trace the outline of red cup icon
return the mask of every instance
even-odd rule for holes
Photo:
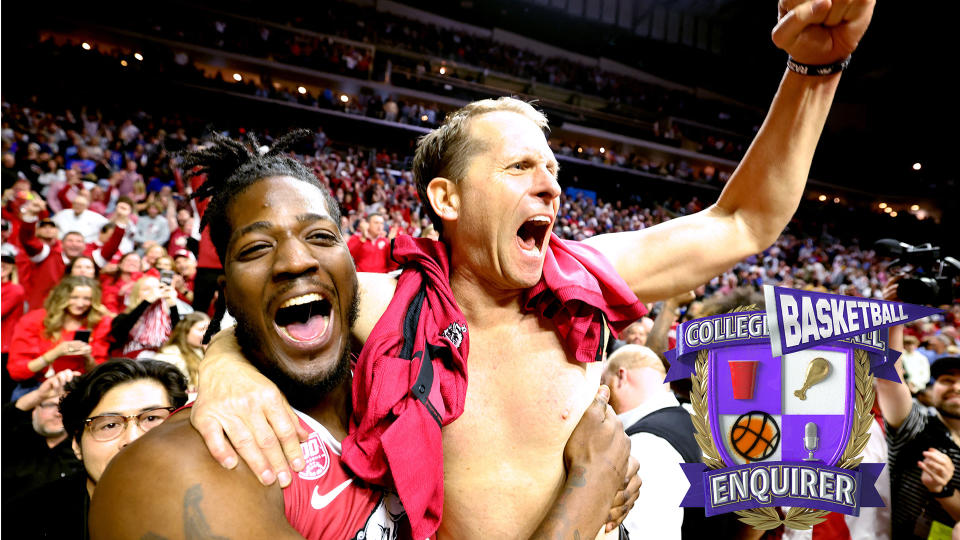
[[[743,400],[753,399],[757,370],[759,362],[755,360],[729,360],[732,387],[734,399]]]

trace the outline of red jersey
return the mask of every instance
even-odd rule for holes
[[[354,235],[348,241],[348,248],[354,260],[358,272],[370,272],[385,273],[394,269],[398,266],[390,260],[391,241],[385,237],[381,237],[373,240],[365,239],[358,235]]]
[[[14,329],[10,344],[7,368],[12,379],[18,381],[29,381],[42,382],[46,377],[47,369],[36,373],[29,370],[28,364],[63,341],[73,341],[76,331],[61,331],[59,340],[47,339],[43,333],[43,320],[46,315],[45,308],[32,311],[21,317]],[[100,364],[108,360],[109,334],[112,317],[103,317],[91,330],[89,341],[95,363]],[[86,362],[84,357],[76,355],[58,357],[51,365],[55,373],[68,369],[85,372]]]
[[[24,312],[25,289],[20,285],[9,282],[3,282],[0,291],[0,304],[2,304],[2,332],[0,332],[0,347],[3,353],[8,353],[14,328]]]
[[[353,476],[340,460],[341,444],[320,423],[306,415],[298,412],[302,423],[310,432],[308,440],[300,445],[307,465],[302,471],[294,475],[291,484],[283,490],[285,513],[288,523],[308,540],[323,539],[392,539],[408,537],[410,529],[405,518],[405,513],[397,496],[366,484]]]

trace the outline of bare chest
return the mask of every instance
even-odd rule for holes
[[[469,382],[463,416],[444,428],[445,494],[444,528],[456,538],[476,537],[472,532],[499,532],[506,538],[532,531],[549,508],[566,479],[563,464],[564,446],[586,407],[594,398],[600,379],[600,365],[570,361],[554,330],[534,319],[524,319],[522,324],[483,332],[471,331],[469,362]],[[478,528],[471,532],[459,527],[467,523]]]

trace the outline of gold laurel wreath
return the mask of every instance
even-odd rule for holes
[[[852,469],[858,466],[862,460],[861,454],[870,437],[868,430],[874,419],[871,411],[874,400],[874,377],[869,371],[869,356],[864,350],[857,349],[855,353],[856,397],[853,426],[846,448],[838,464],[839,468]],[[707,405],[707,386],[709,378],[708,350],[701,350],[698,354],[692,379],[691,402],[694,412],[692,419],[695,429],[695,437],[704,455],[703,462],[713,470],[726,467],[711,436],[709,415]],[[782,517],[776,508],[768,507],[753,509],[736,511],[742,522],[759,530],[771,530],[781,525],[798,530],[806,530],[824,521],[827,511],[792,506]],[[729,313],[757,310],[756,305],[738,307]]]

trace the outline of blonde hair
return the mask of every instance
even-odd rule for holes
[[[143,285],[147,280],[152,279],[159,281],[159,279],[152,275],[144,275],[134,283],[130,290],[127,300],[127,305],[124,313],[130,313],[142,302],[141,291]]]
[[[458,182],[464,178],[467,166],[471,157],[485,148],[469,135],[468,124],[470,119],[488,113],[504,111],[517,113],[529,119],[546,134],[550,130],[546,116],[528,103],[512,97],[501,97],[496,99],[486,99],[473,102],[448,115],[442,125],[419,139],[414,157],[412,168],[415,184],[420,198],[429,218],[438,232],[442,232],[442,222],[433,209],[427,196],[427,187],[434,178],[442,177]]]
[[[620,347],[613,353],[609,357],[606,362],[606,372],[612,374],[618,372],[620,368],[629,369],[650,368],[666,376],[666,370],[662,361],[653,350],[645,346],[631,344],[627,344]]]
[[[209,323],[210,319],[205,313],[199,312],[193,312],[183,317],[173,329],[169,338],[165,346],[176,346],[187,367],[189,382],[190,387],[197,387],[199,365],[202,359],[201,355],[197,355],[193,347],[189,345],[187,341],[189,333],[195,324],[205,321]]]
[[[91,291],[91,305],[83,321],[84,326],[90,328],[98,324],[102,317],[101,302],[101,290],[99,284],[96,280],[82,276],[66,276],[51,290],[44,302],[45,316],[43,320],[43,334],[48,339],[59,340],[66,315],[66,310],[71,293],[78,287],[89,287]]]

